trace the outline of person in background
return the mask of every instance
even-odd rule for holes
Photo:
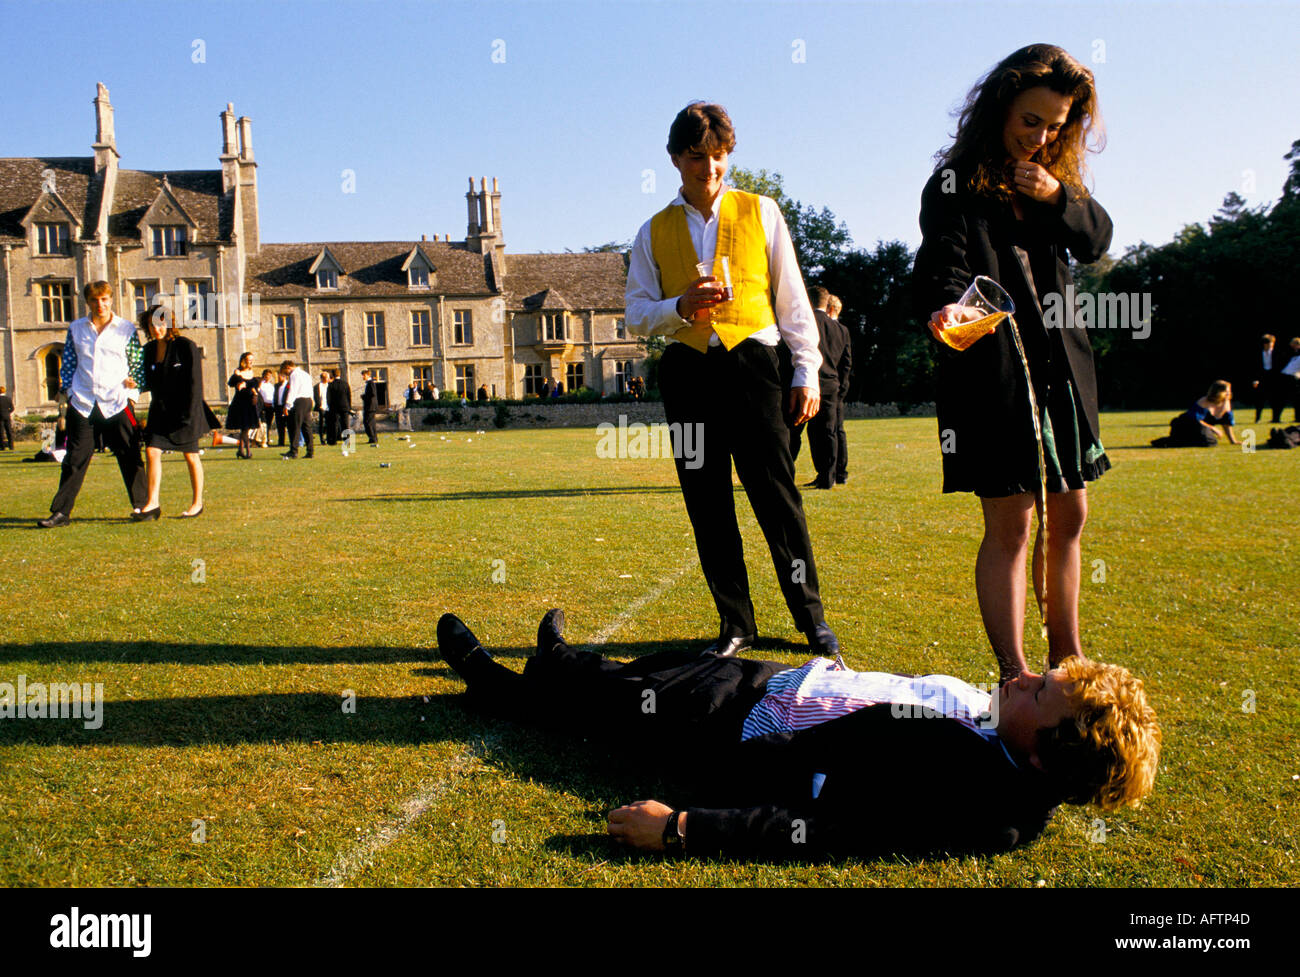
[[[280,374],[285,384],[283,399],[285,406],[289,438],[289,450],[281,454],[284,458],[297,459],[300,439],[305,447],[305,458],[314,458],[314,445],[311,427],[313,399],[311,376],[291,359],[286,359],[281,363]]]
[[[146,443],[148,497],[139,511],[131,516],[136,521],[153,521],[161,516],[160,496],[162,451],[182,452],[188,467],[192,491],[191,505],[180,513],[181,519],[200,516],[204,507],[204,474],[198,446],[199,439],[220,426],[219,422],[203,398],[202,360],[197,345],[179,333],[170,312],[161,304],[140,313],[139,325],[151,338],[144,348],[144,389],[152,395],[144,433]],[[250,383],[254,376],[250,367],[247,371]],[[241,408],[232,405],[231,414]]]
[[[61,392],[67,396],[70,408],[67,412],[67,446],[61,467],[60,484],[50,506],[50,516],[37,521],[41,529],[67,526],[93,452],[95,431],[102,431],[107,445],[115,456],[133,511],[137,512],[148,496],[144,465],[140,450],[141,430],[133,405],[143,381],[142,351],[133,323],[112,313],[113,289],[107,281],[99,280],[87,284],[82,292],[90,314],[73,322],[67,331],[60,369]]]
[[[1293,408],[1293,423],[1300,423],[1300,337],[1293,337],[1289,343],[1289,351],[1280,371],[1281,375],[1280,382],[1282,386],[1282,392],[1279,396],[1283,406],[1289,400]]]
[[[5,386],[0,386],[0,451],[6,448],[12,452],[15,447],[12,420],[14,409],[13,401],[7,394]]]
[[[313,409],[316,415],[317,432],[321,445],[336,443],[328,439],[329,417],[330,410],[328,393],[331,380],[331,375],[329,371],[321,371],[319,382],[313,386]]]
[[[1247,372],[1251,380],[1251,386],[1255,408],[1255,422],[1259,423],[1266,405],[1271,408],[1273,423],[1280,423],[1284,402],[1282,394],[1283,369],[1286,357],[1281,350],[1275,350],[1276,338],[1271,334],[1264,334],[1260,341],[1260,348],[1251,358]]]
[[[276,385],[273,370],[267,369],[262,372],[260,384],[258,389],[260,409],[259,446],[264,447],[269,446],[269,441],[276,417],[275,402]]]
[[[832,294],[829,298],[827,313],[831,319],[843,326],[847,339],[845,347],[845,357],[841,365],[837,435],[836,468],[834,478],[835,484],[846,484],[848,480],[848,463],[847,440],[845,428],[845,409],[851,381],[853,344],[852,333],[840,321],[840,315],[843,306],[840,298]]]
[[[1210,386],[1206,394],[1193,403],[1189,409],[1171,420],[1169,436],[1152,440],[1152,445],[1158,447],[1212,447],[1218,445],[1219,433],[1214,426],[1221,427],[1230,444],[1237,444],[1233,430],[1234,419],[1231,402],[1231,385],[1225,380],[1216,380]]]
[[[329,411],[328,417],[329,431],[328,444],[338,444],[344,430],[350,428],[350,418],[352,410],[351,391],[348,381],[337,371],[333,371],[331,381],[327,392]]]
[[[228,379],[228,386],[233,391],[227,408],[226,429],[236,431],[237,458],[250,459],[253,433],[259,426],[260,418],[258,389],[260,382],[252,366],[252,353],[245,352],[240,358],[237,368]],[[229,443],[230,439],[218,435],[220,441],[214,438],[214,448],[221,443]]]
[[[371,370],[367,369],[362,371],[363,386],[362,400],[363,428],[367,436],[369,445],[378,446],[377,427],[376,418],[380,407],[378,386]]]
[[[485,402],[489,400],[489,393],[486,385],[481,385],[477,393],[477,400],[480,402]]]

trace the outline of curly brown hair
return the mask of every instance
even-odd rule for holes
[[[1056,138],[1036,153],[1035,160],[1066,186],[1085,196],[1089,193],[1084,185],[1086,151],[1099,152],[1104,146],[1105,138],[1092,72],[1062,48],[1047,44],[1034,44],[1019,49],[999,63],[972,88],[957,115],[957,131],[952,144],[935,155],[939,170],[950,167],[965,177],[972,192],[1006,201],[1015,193],[1008,180],[1003,134],[1010,106],[1017,96],[1028,89],[1043,86],[1072,100],[1068,116]]]

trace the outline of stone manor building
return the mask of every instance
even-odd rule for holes
[[[562,382],[567,392],[583,387],[606,394],[623,392],[627,380],[642,370],[644,352],[624,329],[625,264],[622,254],[511,254],[505,249],[499,182],[469,179],[466,238],[410,241],[267,243],[260,236],[257,171],[249,118],[236,118],[231,104],[220,115],[219,169],[167,172],[121,169],[108,90],[100,83],[94,100],[96,128],[92,157],[0,158],[0,374],[19,411],[52,410],[58,390],[60,360],[68,323],[86,314],[81,289],[98,278],[113,283],[117,313],[130,318],[158,298],[171,303],[204,356],[205,397],[216,406],[227,401],[226,381],[246,350],[258,371],[292,358],[314,375],[336,369],[350,381],[358,409],[362,368],[374,370],[390,403],[400,406],[410,380],[424,380],[472,398],[482,385],[494,396],[517,398],[540,391],[547,376]]]

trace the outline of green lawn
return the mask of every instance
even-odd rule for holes
[[[58,466],[19,463],[36,445],[0,457],[0,547],[7,623],[0,649],[0,681],[103,683],[103,728],[88,731],[79,720],[0,720],[0,883],[8,885],[937,885],[1295,885],[1300,709],[1296,631],[1300,452],[1144,448],[1169,414],[1108,414],[1102,431],[1116,468],[1092,488],[1081,608],[1086,652],[1144,675],[1166,739],[1155,795],[1139,810],[1108,816],[1100,843],[1091,810],[1065,808],[1036,845],[999,857],[802,864],[668,862],[618,851],[602,835],[606,810],[656,790],[619,762],[619,743],[582,743],[485,719],[463,708],[460,683],[431,650],[437,617],[453,609],[511,664],[520,668],[545,608],[566,607],[571,642],[606,640],[623,656],[712,638],[716,623],[669,460],[600,460],[594,430],[418,433],[348,457],[331,448],[312,461],[283,462],[270,450],[238,462],[232,448],[206,452],[207,510],[197,521],[171,518],[189,503],[182,461],[166,458],[161,522],[132,525],[112,457],[96,457],[69,529],[37,531],[58,479]],[[995,677],[972,589],[979,509],[971,497],[942,496],[933,419],[849,421],[852,482],[805,498],[828,614],[852,667],[951,673],[979,683]],[[739,497],[764,657],[807,660],[785,612],[760,534],[743,498]],[[355,693],[355,713],[343,712],[345,689]]]

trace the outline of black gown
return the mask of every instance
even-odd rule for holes
[[[249,378],[245,378],[234,372],[228,380],[228,385],[234,392],[229,403],[225,426],[227,430],[238,431],[258,429],[261,419],[257,401],[257,391],[260,386],[260,379],[255,375]]]

